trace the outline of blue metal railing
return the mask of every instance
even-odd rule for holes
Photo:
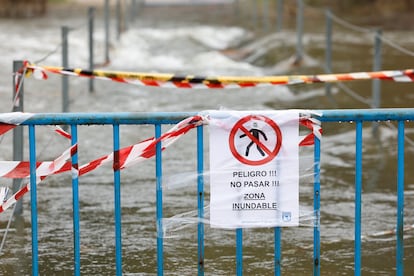
[[[122,275],[122,230],[121,211],[122,207],[120,193],[121,176],[119,166],[120,125],[154,125],[156,138],[161,136],[161,126],[165,124],[174,124],[186,118],[197,114],[190,112],[175,113],[96,113],[37,114],[21,124],[29,127],[30,172],[31,196],[32,243],[32,275],[39,275],[38,258],[38,242],[36,174],[36,153],[35,130],[37,125],[59,125],[66,124],[71,126],[72,146],[78,142],[77,129],[79,125],[113,125],[114,179],[115,236],[116,275]],[[403,239],[404,217],[404,155],[405,121],[414,119],[414,109],[366,109],[361,110],[314,110],[315,115],[321,122],[356,122],[355,195],[355,226],[354,271],[355,275],[361,275],[361,242],[362,166],[362,122],[395,121],[398,125],[398,137],[397,202],[396,249],[396,275],[404,275],[404,244]],[[198,236],[198,275],[204,275],[204,225],[202,221],[204,214],[204,180],[203,176],[204,168],[204,153],[203,126],[197,126],[197,176],[198,215],[199,221],[197,230]],[[162,224],[163,213],[162,166],[162,149],[159,142],[156,148],[156,212],[157,234],[157,271],[159,276],[164,274],[163,229]],[[321,141],[315,137],[314,160],[314,209],[316,222],[314,228],[313,275],[320,275],[321,262],[320,257],[320,229],[319,225],[320,203],[320,165]],[[74,274],[79,276],[81,271],[80,258],[79,199],[78,176],[72,177],[73,209],[74,263]],[[281,275],[282,271],[281,264],[282,249],[281,244],[282,229],[277,226],[274,230],[274,275]],[[243,274],[243,229],[236,229],[236,270],[238,276]],[[78,162],[78,155],[74,154],[72,158],[72,166],[77,170]]]

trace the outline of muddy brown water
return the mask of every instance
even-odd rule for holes
[[[224,107],[230,109],[283,109],[292,108],[315,109],[346,108],[370,108],[365,104],[355,99],[334,84],[332,97],[326,97],[323,85],[299,85],[286,88],[268,88],[225,91],[176,91],[126,86],[105,82],[96,82],[98,94],[87,94],[85,81],[74,78],[71,82],[73,111],[79,112],[154,111],[197,111]],[[323,125],[321,195],[321,275],[353,275],[354,248],[354,193],[355,125],[351,123],[328,123]],[[394,229],[396,222],[396,130],[386,122],[381,124],[378,138],[371,136],[371,123],[364,124],[363,207],[362,275],[395,275],[395,236],[374,234]],[[151,160],[122,172],[122,204],[123,270],[125,275],[156,275],[156,242],[154,161]],[[81,272],[86,275],[115,275],[113,190],[111,168],[107,167],[80,179]],[[71,199],[70,175],[49,177],[38,189],[39,241],[39,267],[41,275],[73,275]],[[11,43],[2,43],[2,81],[2,112],[9,112],[11,58],[41,57],[59,41],[59,24],[76,24],[83,18],[50,18],[27,21],[1,20],[2,40],[8,38]],[[195,154],[195,133],[191,133],[164,152],[164,181],[166,182],[164,216],[168,218],[178,214],[196,215]],[[191,224],[182,228],[180,223],[172,221],[168,226],[164,245],[165,275],[194,275],[197,271],[197,225]],[[184,57],[183,49],[197,56],[198,63],[207,52],[213,58],[218,51],[199,44],[181,35],[170,40],[161,41],[136,30],[153,27],[150,31],[165,35],[172,33],[160,22],[142,18],[134,22],[134,30],[112,51],[119,52],[140,37],[144,37],[157,58]],[[310,275],[312,270],[313,227],[303,220],[300,227],[282,229],[282,275]],[[24,230],[10,232],[0,258],[0,275],[31,275],[31,247],[29,197],[24,198]],[[235,275],[235,231],[211,229],[207,223],[205,237],[205,270],[207,275]],[[333,72],[371,71],[372,66],[372,43],[358,34],[339,33],[335,41]],[[244,275],[273,275],[273,229],[245,229],[244,234]],[[30,79],[26,83],[26,110],[32,112],[60,111],[60,79],[52,75],[48,83]],[[111,151],[111,128],[102,126],[80,127],[79,155],[81,164]],[[410,83],[382,82],[381,107],[412,107],[414,86]],[[228,61],[216,60],[194,65],[195,58],[186,58],[187,67],[178,67],[177,71],[184,72],[190,68],[198,73],[209,72],[233,74],[264,74],[268,70],[247,69],[243,61],[234,61],[238,68],[230,67]],[[317,66],[290,67],[286,73],[321,73],[324,54],[324,46],[321,31],[307,34],[306,55],[317,61]],[[411,167],[414,145],[408,141],[406,145],[405,186],[405,224],[414,224],[414,176]],[[46,129],[38,132],[39,159],[50,160],[65,148],[60,138],[50,138]],[[383,60],[383,69],[403,69],[412,67],[414,58],[385,45]],[[294,53],[294,45],[287,42],[256,61],[254,65],[269,68]],[[122,144],[127,145],[153,136],[153,127],[121,127]],[[302,176],[300,186],[300,203],[305,219],[312,207],[312,176]],[[414,231],[406,231],[404,238],[406,276],[414,271]],[[84,31],[73,32],[73,42],[82,45],[73,51],[72,64],[82,66],[87,62],[83,39]],[[370,81],[359,81],[346,84],[363,97],[370,99],[372,85]],[[412,50],[414,43],[408,32],[393,31],[392,38]],[[302,149],[301,154],[301,175],[312,166],[312,149]],[[2,158],[9,161],[11,140],[8,136],[1,144]],[[0,224],[4,230],[10,211],[0,215]],[[208,204],[208,160],[206,155],[206,207]],[[406,122],[407,136],[413,139],[412,122]],[[127,65],[129,70],[139,68],[123,60],[114,63]],[[285,31],[284,36],[294,41],[295,31]],[[57,55],[47,62],[58,65],[61,58]],[[217,32],[223,31],[216,26],[211,28]],[[176,29],[184,28],[183,24],[177,24]],[[167,44],[172,50],[168,51],[163,48]],[[6,179],[1,184],[8,185]]]

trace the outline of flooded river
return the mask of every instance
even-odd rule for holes
[[[260,39],[243,27],[206,23],[167,21],[142,15],[133,22],[119,40],[115,39],[115,21],[111,22],[111,64],[103,69],[124,71],[161,72],[215,76],[222,75],[259,75],[305,73],[323,73],[324,45],[323,29],[306,32],[304,39],[305,59],[301,67],[292,66],[296,35],[293,29],[274,34],[267,54],[259,55],[252,41]],[[246,110],[291,109],[370,108],[367,103],[353,97],[341,87],[333,85],[331,97],[327,97],[323,85],[304,85],[222,90],[187,90],[141,87],[104,81],[95,81],[95,93],[89,93],[87,80],[74,77],[70,79],[70,112],[201,111],[211,109]],[[321,196],[321,275],[353,275],[354,219],[354,176],[355,126],[350,123],[323,124]],[[390,275],[395,273],[395,235],[375,235],[395,228],[396,221],[396,130],[391,124],[381,124],[378,137],[371,136],[371,124],[364,125],[362,261],[363,275]],[[41,19],[19,20],[0,19],[0,70],[1,112],[11,112],[12,78],[12,60],[25,59],[35,63],[57,48],[57,51],[38,64],[57,66],[61,65],[60,48],[60,27],[65,25],[74,27],[69,36],[70,67],[88,68],[86,12],[68,13],[61,10]],[[123,270],[126,275],[156,275],[155,183],[154,159],[125,170],[122,174]],[[84,275],[114,275],[113,180],[111,166],[107,166],[80,178],[81,227],[81,268]],[[49,177],[38,189],[39,227],[39,266],[41,275],[72,275],[73,266],[70,174]],[[184,217],[196,217],[196,171],[194,143],[195,133],[190,133],[164,152],[165,218],[180,214]],[[306,221],[312,209],[312,176],[306,175],[312,164],[312,150],[301,149],[300,207],[302,216],[299,228],[287,228],[282,231],[282,275],[310,275],[312,268],[313,227]],[[197,225],[192,223],[184,227],[178,221],[169,220],[164,247],[166,275],[194,275],[197,271]],[[372,71],[372,36],[339,30],[334,34],[333,72]],[[31,270],[30,215],[29,196],[24,197],[24,232],[11,229],[0,257],[0,275],[29,275]],[[235,231],[211,229],[207,223],[205,241],[205,270],[207,275],[235,275]],[[273,229],[252,229],[244,231],[244,275],[271,275],[273,271]],[[24,106],[26,112],[61,112],[61,78],[50,73],[47,81],[26,78]],[[111,152],[112,128],[102,126],[86,126],[79,129],[79,160],[82,164]],[[410,83],[383,82],[381,107],[412,107],[414,86]],[[52,160],[69,146],[61,137],[50,136],[50,129],[38,127],[37,132],[37,146],[38,160]],[[408,140],[406,144],[405,225],[414,225],[414,171],[410,169],[414,151],[414,143]],[[382,64],[384,69],[412,69],[414,58],[385,44]],[[153,136],[153,127],[121,127],[121,144],[126,146]],[[405,236],[405,270],[407,275],[414,271],[414,231],[406,231]],[[103,23],[101,17],[96,23],[96,63],[104,62],[104,38]],[[414,50],[414,40],[410,32],[394,31],[386,37],[409,49]],[[371,98],[371,81],[346,83],[349,88],[365,99]],[[6,135],[0,145],[0,158],[7,161],[12,159],[11,135]],[[228,50],[239,46],[250,54],[241,59],[230,59]],[[11,210],[0,215],[1,229],[5,229]],[[414,139],[412,123],[406,123],[408,138]],[[206,211],[208,211],[208,172],[206,178]],[[9,180],[1,179],[0,185],[10,185]]]

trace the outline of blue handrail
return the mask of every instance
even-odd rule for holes
[[[35,124],[36,125],[68,125],[76,123],[78,125],[101,124],[112,124],[116,123],[121,124],[174,124],[181,120],[197,114],[197,112],[142,112],[138,113],[132,112],[125,112],[123,113],[41,113],[37,114],[20,124],[25,125]],[[321,110],[310,110],[316,118],[323,122],[377,121],[383,121],[414,120],[414,108],[390,108],[388,109],[343,109]]]
[[[36,158],[35,125],[58,125],[67,124],[71,126],[71,144],[76,145],[77,139],[77,125],[107,124],[113,126],[114,179],[116,275],[122,275],[121,196],[121,180],[120,169],[117,162],[119,161],[120,125],[146,124],[155,126],[155,138],[161,137],[161,125],[166,124],[174,124],[184,119],[199,114],[195,112],[153,112],[143,113],[49,113],[35,114],[20,125],[29,125],[30,174],[31,194],[32,246],[32,274],[37,276],[39,272],[38,259],[37,198],[36,183]],[[397,197],[398,195],[396,230],[397,239],[396,252],[396,269],[397,275],[404,275],[404,243],[403,239],[404,219],[404,160],[405,121],[414,119],[414,108],[404,108],[402,109],[359,109],[337,110],[317,110],[305,111],[322,122],[356,122],[356,142],[355,149],[356,153],[355,166],[355,226],[354,271],[355,275],[361,275],[362,263],[361,253],[362,249],[361,238],[362,178],[362,146],[363,122],[370,121],[396,121],[398,125],[398,144]],[[204,153],[203,126],[197,126],[197,174],[198,238],[198,275],[204,275],[204,225],[203,221],[204,213]],[[314,234],[313,271],[314,275],[320,275],[321,264],[320,251],[320,226],[319,222],[321,190],[320,169],[321,141],[316,136],[314,155],[314,211],[315,215]],[[157,241],[157,275],[164,275],[163,228],[162,221],[163,217],[162,162],[162,147],[159,142],[156,147],[156,205]],[[80,240],[78,174],[72,174],[74,255],[74,275],[80,275]],[[281,275],[282,260],[281,241],[281,228],[275,227],[274,232],[274,275]],[[236,275],[243,275],[243,229],[236,229]],[[78,157],[75,153],[72,157],[72,167],[77,171]]]

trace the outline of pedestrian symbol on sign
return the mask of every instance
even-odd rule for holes
[[[259,142],[260,140],[260,134],[267,142],[267,137],[265,133],[262,130],[258,129],[257,128],[257,123],[255,122],[254,121],[253,126],[255,128],[251,128],[249,131]],[[249,152],[250,148],[255,142],[252,140],[248,145],[246,148],[245,156],[249,156]],[[259,151],[262,156],[265,156],[265,154],[263,150],[261,148],[259,144],[256,145],[258,151]],[[238,137],[242,138],[247,136],[247,134],[245,133],[241,135]]]

